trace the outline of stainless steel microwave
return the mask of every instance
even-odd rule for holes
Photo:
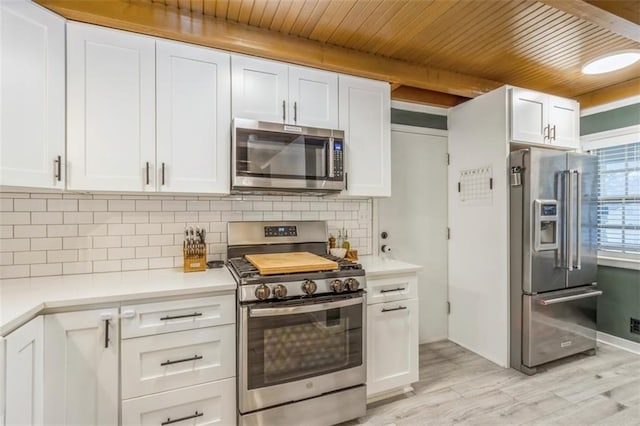
[[[234,118],[232,132],[232,141],[231,188],[232,192],[252,191],[284,192],[288,191],[325,193],[338,192],[345,189],[344,154],[345,149],[344,132],[339,130],[315,128]]]

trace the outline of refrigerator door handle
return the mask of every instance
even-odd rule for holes
[[[547,299],[542,299],[538,300],[538,303],[545,306],[560,303],[598,296],[604,293],[600,290],[591,290],[586,292],[578,294],[567,296],[553,298]]]
[[[576,223],[576,260],[575,269],[580,270],[581,268],[581,224],[582,220],[581,215],[582,206],[581,195],[581,175],[579,171],[575,170],[574,172],[576,176],[576,216],[577,214]]]
[[[568,170],[564,172],[565,180],[565,192],[564,196],[565,212],[565,266],[568,271],[573,271],[573,231],[574,227],[573,218],[573,170]]]

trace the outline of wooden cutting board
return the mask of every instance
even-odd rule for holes
[[[308,272],[317,271],[334,270],[338,269],[338,263],[324,258],[318,255],[307,252],[288,252],[286,253],[280,253],[258,254],[245,255],[245,258],[255,266],[262,275],[270,275],[286,273]]]

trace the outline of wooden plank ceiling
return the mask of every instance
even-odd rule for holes
[[[114,0],[110,2],[71,0],[37,0],[42,4],[71,18],[208,45],[234,51],[387,80],[392,84],[394,98],[448,106],[456,104],[502,84],[514,85],[581,100],[584,106],[610,101],[621,96],[640,94],[640,63],[627,69],[596,76],[582,75],[580,69],[585,62],[609,52],[640,48],[640,1],[583,0],[356,0]],[[118,2],[126,4],[116,11],[111,3]],[[174,21],[174,29],[158,28]],[[155,17],[139,18],[144,10]],[[173,13],[174,20],[157,17]],[[106,18],[103,22],[95,17],[102,14]]]

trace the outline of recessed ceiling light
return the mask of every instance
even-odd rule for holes
[[[605,73],[621,69],[631,65],[639,60],[640,60],[640,51],[636,50],[629,50],[625,51],[619,51],[594,59],[583,66],[582,71],[585,74],[598,74]]]

